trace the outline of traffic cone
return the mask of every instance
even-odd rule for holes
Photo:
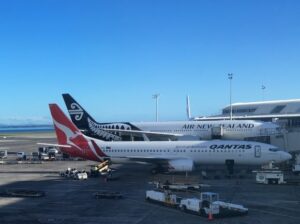
[[[209,222],[210,221],[213,220],[213,216],[211,212],[209,212],[208,217]]]

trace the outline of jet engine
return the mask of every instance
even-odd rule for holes
[[[192,171],[194,167],[194,163],[193,160],[189,159],[176,159],[174,160],[170,160],[168,163],[168,171],[171,172],[183,172]]]

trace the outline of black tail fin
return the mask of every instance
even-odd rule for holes
[[[66,94],[62,94],[64,100],[69,113],[72,121],[79,129],[89,130],[88,120],[95,122],[95,121],[83,108],[70,94],[64,93]]]
[[[79,129],[86,135],[92,137],[105,141],[110,140],[114,140],[116,141],[121,140],[121,137],[117,135],[103,130],[104,126],[108,124],[109,123],[97,123],[83,108],[78,102],[76,102],[70,94],[62,94],[67,108],[70,115],[72,121],[77,127]]]

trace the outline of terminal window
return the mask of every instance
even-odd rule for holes
[[[287,105],[279,105],[275,107],[271,112],[271,114],[277,114],[281,112],[286,106]]]
[[[231,111],[234,113],[253,113],[255,112],[257,108],[243,108],[235,109],[235,108]],[[230,109],[224,109],[223,112],[223,114],[228,114],[230,113]]]

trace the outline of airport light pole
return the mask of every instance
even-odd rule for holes
[[[158,101],[160,94],[155,94],[151,97],[156,100],[156,122],[158,122]]]
[[[234,74],[230,73],[228,75],[229,82],[230,80],[230,120],[232,120],[232,83],[233,75]]]

